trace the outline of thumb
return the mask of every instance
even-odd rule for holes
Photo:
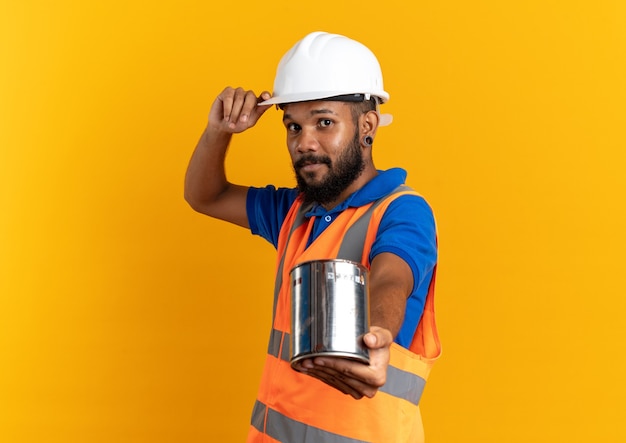
[[[259,102],[258,108],[260,112],[261,113],[265,112],[268,109],[274,105],[261,105],[262,102],[271,99],[271,94],[267,91],[263,91],[259,96],[257,100],[258,104]]]
[[[274,105],[260,105],[260,103],[271,98],[270,92],[264,91],[257,97],[257,105],[254,109],[252,114],[253,120],[253,124],[270,108]]]
[[[271,94],[267,91],[263,91],[258,98],[259,103],[260,102],[268,100],[271,98]],[[270,105],[264,105],[267,106],[272,106]]]
[[[388,347],[393,343],[393,337],[390,331],[387,329],[380,327],[373,326],[367,334],[363,338],[364,341],[367,347],[371,349],[378,349]]]

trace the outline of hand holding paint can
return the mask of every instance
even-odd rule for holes
[[[323,356],[341,357],[369,364],[369,354],[362,337],[369,331],[369,295],[368,270],[359,263],[346,260],[335,259],[304,262],[294,267],[290,272],[291,294],[291,315],[290,360],[292,366],[302,359]]]

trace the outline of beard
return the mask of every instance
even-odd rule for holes
[[[352,140],[341,155],[337,159],[334,164],[328,156],[318,156],[311,154],[304,156],[294,163],[294,167],[298,188],[304,195],[305,203],[315,202],[323,205],[335,201],[341,194],[346,189],[360,176],[365,167],[360,142],[359,130],[355,130],[355,134]],[[327,164],[329,171],[319,184],[310,184],[306,182],[305,178],[300,175],[299,169],[307,163],[316,163]]]

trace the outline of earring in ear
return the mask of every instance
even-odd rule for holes
[[[370,147],[371,147],[373,143],[373,138],[369,135],[367,135],[363,137],[362,141],[365,146]]]

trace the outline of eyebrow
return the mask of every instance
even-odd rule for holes
[[[310,112],[311,117],[312,116],[320,114],[325,114],[340,115],[335,112],[329,109],[325,108],[320,108],[322,109],[315,109],[311,111]],[[285,113],[283,116],[283,121],[288,119],[292,119],[292,118],[291,114]]]

